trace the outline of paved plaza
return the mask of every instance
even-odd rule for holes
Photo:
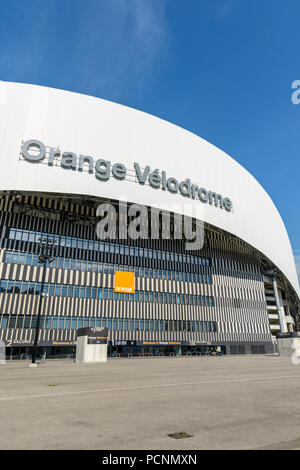
[[[137,359],[111,359],[105,364],[79,364],[69,361],[49,361],[41,364],[35,369],[29,368],[29,362],[8,362],[0,367],[0,415],[1,449],[259,449],[300,449],[300,366],[293,365],[289,359],[272,356],[227,356],[219,358],[215,357],[151,358]],[[168,434],[185,432],[192,437],[181,439],[171,439]]]

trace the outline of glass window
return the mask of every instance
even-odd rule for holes
[[[67,295],[67,286],[63,285],[61,288],[61,295],[62,297],[66,297]]]
[[[76,270],[80,270],[84,268],[81,266],[81,261],[79,260],[75,260],[74,263],[74,269]]]
[[[1,293],[5,293],[7,286],[7,281],[3,280],[2,279],[0,286],[0,291]]]
[[[12,293],[14,289],[14,281],[6,281],[7,283],[7,293]]]
[[[22,241],[26,241],[27,242],[29,238],[29,233],[27,231],[23,231],[22,237]]]
[[[15,237],[13,237],[17,240],[21,240],[22,238],[22,231],[20,230],[15,230]]]
[[[14,293],[20,293],[21,287],[21,282],[19,281],[17,281],[15,282]]]
[[[54,296],[54,289],[55,285],[54,284],[50,284],[49,287],[49,296]]]
[[[10,229],[9,236],[10,239],[14,239],[15,238],[16,230],[14,229]]]
[[[72,270],[76,270],[76,261],[73,259],[69,259],[69,269]]]
[[[24,254],[20,254],[18,257],[18,253],[13,253],[11,257],[11,261],[10,262],[14,263],[18,263],[18,260],[20,264],[24,264],[25,260],[25,256]],[[18,259],[19,257],[19,261]]]
[[[61,287],[60,285],[56,285],[55,288],[55,296],[60,296],[61,294]]]
[[[85,288],[84,286],[80,286],[79,295],[80,298],[84,298],[85,296]]]
[[[5,257],[5,263],[18,262],[16,261],[12,261],[13,255],[11,252],[6,252]],[[17,258],[18,260],[18,257]]]
[[[16,322],[16,318],[18,318],[14,315],[11,315],[9,319],[9,323],[8,328],[15,328]]]
[[[90,272],[93,270],[93,263],[90,261],[86,261],[86,270]]]
[[[24,316],[22,315],[18,316],[17,319],[16,328],[22,328],[23,326]]]
[[[70,285],[68,285],[67,296],[69,297],[73,297],[74,291],[74,286]]]

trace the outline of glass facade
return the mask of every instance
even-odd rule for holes
[[[51,350],[59,347],[74,348],[76,330],[83,327],[109,328],[109,353],[120,353],[123,347],[131,355],[133,346],[135,353],[151,351],[155,355],[168,351],[173,354],[195,351],[199,348],[222,346],[224,352],[230,349],[225,345],[234,342],[267,342],[270,337],[265,303],[263,278],[257,261],[245,244],[234,245],[223,236],[207,230],[203,250],[186,252],[184,240],[164,239],[99,241],[95,232],[97,222],[96,211],[99,200],[80,199],[80,203],[70,197],[65,199],[47,194],[37,195],[26,193],[17,200],[14,196],[5,196],[5,208],[0,215],[1,245],[0,312],[0,339],[15,349],[22,343],[26,349],[33,343],[39,305],[42,301],[39,345]],[[43,291],[42,286],[43,265],[39,262],[39,243],[41,238],[49,238],[57,243],[54,260],[46,265]],[[114,292],[114,271],[126,271],[135,273],[135,293]],[[169,346],[175,342],[178,346]]]

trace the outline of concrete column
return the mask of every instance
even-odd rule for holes
[[[273,276],[273,287],[275,295],[276,304],[279,320],[281,332],[283,333],[287,332],[287,325],[285,319],[284,312],[284,308],[280,305],[279,294],[278,295],[277,281],[275,276]]]

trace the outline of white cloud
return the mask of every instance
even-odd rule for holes
[[[169,35],[166,17],[166,0],[112,0],[108,2],[100,3],[96,0],[88,3],[89,7],[85,9],[85,14],[81,20],[80,39],[76,38],[75,50],[77,59],[81,62],[81,78],[82,88],[100,96],[105,96],[109,94],[116,99],[125,95],[140,94],[145,88],[148,82],[156,77],[162,60],[168,48],[169,40]]]

